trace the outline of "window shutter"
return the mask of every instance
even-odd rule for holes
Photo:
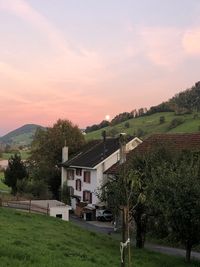
[[[92,203],[92,193],[90,193],[90,203]]]

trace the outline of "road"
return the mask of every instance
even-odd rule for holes
[[[104,234],[108,234],[113,236],[113,238],[119,238],[119,234],[118,236],[114,231],[112,226],[110,223],[98,222],[92,222],[84,221],[74,216],[71,216],[70,219],[71,222],[81,227],[90,231],[91,231]],[[169,247],[153,244],[148,243],[146,244],[145,245],[145,249],[146,248],[153,251],[169,255],[184,257],[185,257],[185,250],[183,249],[181,249]],[[196,252],[192,252],[191,254],[191,258],[196,260],[200,260],[200,253]]]

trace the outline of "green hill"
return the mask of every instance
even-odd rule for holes
[[[18,146],[25,146],[29,145],[32,141],[33,137],[35,133],[38,128],[43,128],[42,126],[34,124],[27,124],[10,132],[2,137],[0,137],[0,143],[5,144],[6,146],[6,144]]]
[[[101,138],[101,134],[104,129],[108,133],[106,134],[113,136],[123,132],[128,134],[133,135],[144,138],[154,133],[181,133],[198,132],[200,129],[200,113],[196,113],[180,115],[176,115],[175,112],[162,112],[149,115],[145,115],[137,118],[133,118],[118,124],[114,126],[109,126],[99,130],[91,132],[85,135],[86,140],[90,140],[97,139]],[[161,117],[164,117],[164,123],[159,122]]]
[[[87,231],[75,226],[71,223],[43,215],[39,215],[2,208],[0,208],[0,266],[5,267],[62,267],[66,266],[73,267],[109,267],[120,266],[120,262],[119,241],[110,236]],[[134,249],[132,254],[134,258],[133,263],[133,267],[162,267],[160,266],[170,267],[174,266],[179,267],[189,266],[184,263],[184,259],[163,255],[145,250],[138,250]],[[200,264],[191,263],[189,267],[200,266]]]

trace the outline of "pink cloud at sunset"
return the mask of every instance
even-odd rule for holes
[[[115,0],[95,2],[89,0],[84,3],[80,0],[75,3],[63,0],[58,1],[54,0],[0,0],[0,114],[2,114],[0,130],[1,135],[14,128],[26,123],[35,123],[49,126],[59,118],[67,118],[82,127],[102,121],[107,113],[112,117],[121,112],[143,107],[150,107],[170,98],[176,93],[191,86],[199,80],[200,54],[200,25],[195,10],[200,10],[200,4],[183,4],[183,8],[187,9],[188,19],[181,16],[181,12],[175,5],[174,15],[165,16],[161,3],[156,6],[160,13],[153,8],[155,0],[152,0],[152,6],[148,6],[148,10],[142,9],[146,4],[144,0],[139,3],[134,3],[128,0],[117,4],[118,8],[113,9],[116,4]]]

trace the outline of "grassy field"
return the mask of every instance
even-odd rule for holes
[[[4,176],[4,173],[2,172],[0,172],[0,191],[10,192],[10,188],[6,185],[4,184],[2,180],[3,180]]]
[[[88,135],[85,135],[86,140],[98,139],[102,137],[101,136],[102,130],[110,131],[114,128],[118,133],[123,132],[124,132],[131,135],[138,135],[138,129],[142,129],[144,133],[144,138],[154,133],[182,133],[197,132],[199,131],[200,121],[200,115],[199,113],[197,118],[194,118],[194,114],[178,115],[179,116],[176,115],[172,112],[164,112],[160,113],[155,114],[137,118],[135,118],[125,121],[129,123],[130,127],[128,128],[125,127],[125,122],[121,123],[112,127],[110,126],[104,128],[87,134]],[[169,130],[169,126],[171,122],[174,118],[178,118],[184,120],[184,122],[180,125],[173,129]],[[165,122],[162,124],[160,124],[160,119],[161,115],[165,117]]]
[[[45,266],[52,267],[60,267],[64,266],[75,267],[111,267],[120,266],[119,242],[114,239],[110,236],[102,235],[86,231],[71,224],[60,220],[42,215],[31,214],[8,209],[0,208],[0,266],[5,267],[9,266],[22,267],[41,267]],[[133,249],[134,261],[133,267],[182,267],[186,266],[195,267],[200,267],[200,263],[193,263],[189,265],[185,264],[182,258],[171,257],[152,252],[145,250],[139,250]]]
[[[21,150],[18,152],[16,153],[20,153],[22,160],[24,160],[28,159],[29,155],[30,157],[29,151],[25,151]],[[2,155],[1,159],[4,160],[8,160],[11,156],[15,154],[15,152],[10,152],[8,153],[2,153]]]

